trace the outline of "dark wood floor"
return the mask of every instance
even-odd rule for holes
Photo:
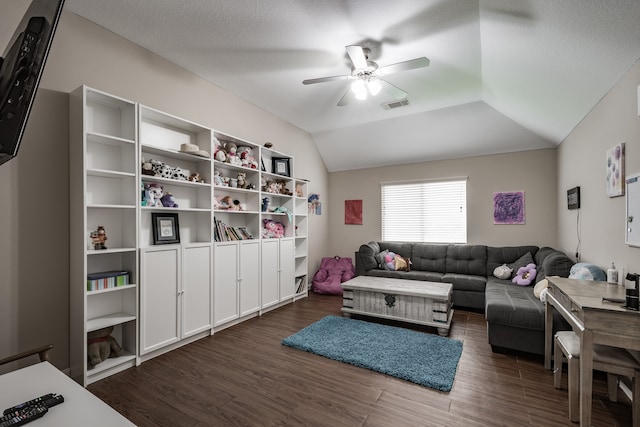
[[[487,342],[483,314],[456,310],[450,336],[463,341],[463,352],[452,391],[445,393],[280,345],[282,339],[328,314],[340,315],[341,297],[312,294],[307,298],[222,331],[91,385],[88,389],[139,426],[394,426],[578,426],[568,420],[566,372],[563,376],[563,390],[554,389],[552,372],[544,370],[542,357],[523,354],[494,354]],[[594,379],[593,426],[631,426],[631,405],[624,395],[617,404],[607,399],[605,376],[597,372]]]

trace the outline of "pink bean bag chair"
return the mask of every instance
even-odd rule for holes
[[[312,286],[313,291],[320,294],[333,294],[342,295],[342,289],[340,284],[355,277],[355,270],[351,257],[340,257],[336,256],[332,258],[326,257],[322,259],[320,268],[313,277]]]

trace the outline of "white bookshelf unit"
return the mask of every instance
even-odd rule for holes
[[[70,110],[71,144],[70,150],[71,272],[70,294],[71,374],[80,384],[86,385],[200,338],[308,295],[308,217],[307,213],[308,181],[294,178],[294,160],[292,156],[214,130],[137,103],[83,86],[71,94]],[[105,360],[92,368],[87,361],[87,333],[110,326],[114,328],[112,334],[125,350],[124,356]],[[87,291],[87,276],[114,271],[128,272],[129,284],[100,290]],[[89,234],[103,226],[107,236],[104,249],[94,247]],[[151,196],[159,189],[169,198],[158,200]]]
[[[72,92],[70,98],[70,374],[79,384],[86,385],[137,364],[138,331],[138,270],[137,211],[138,207],[137,174],[138,169],[136,103],[84,87]],[[124,349],[124,355],[106,360],[94,367],[87,362],[87,333],[107,327],[113,327],[112,335]],[[125,270],[129,276],[128,285],[98,290],[87,290],[87,275]],[[106,232],[105,249],[95,249],[89,235],[102,226]]]

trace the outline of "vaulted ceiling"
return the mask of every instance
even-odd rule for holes
[[[333,171],[545,148],[557,146],[640,57],[640,0],[625,0],[219,0],[165,0],[143,1],[119,0],[66,0],[66,10],[76,13],[169,60],[311,134],[329,171]],[[384,76],[385,80],[408,93],[408,105],[388,110],[380,104],[393,100],[385,92],[364,101],[354,100],[344,107],[336,105],[351,84],[342,80],[303,86],[304,79],[351,74],[351,63],[345,49],[346,45],[361,45],[372,49],[369,59],[382,66],[426,56],[431,66]]]

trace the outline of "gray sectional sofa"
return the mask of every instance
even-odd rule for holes
[[[536,283],[548,276],[568,277],[574,262],[560,251],[548,247],[528,246],[496,247],[481,245],[458,245],[394,242],[370,242],[361,246],[355,254],[356,275],[365,275],[453,283],[453,306],[485,311],[489,342],[494,351],[515,350],[544,355],[544,306],[534,294],[534,283],[528,286],[514,285],[510,279],[499,279],[493,275],[495,268],[504,264],[513,264],[529,252],[537,268]],[[380,256],[386,249],[411,261],[409,271],[389,271],[379,263]],[[554,329],[570,329],[558,313],[554,313]]]

